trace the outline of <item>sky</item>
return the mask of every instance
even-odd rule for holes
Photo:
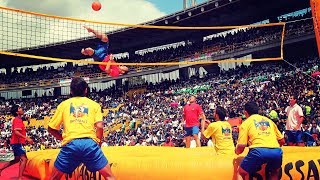
[[[94,18],[98,20],[105,20],[121,22],[134,21],[134,22],[138,21],[149,20],[156,18],[179,11],[183,9],[183,0],[98,0],[102,3],[102,8],[99,12],[94,12],[91,8],[91,3],[95,0],[40,0],[29,0],[25,1],[17,0],[0,0],[0,6],[10,7],[24,10],[36,12],[53,15],[73,17],[80,18]],[[196,0],[197,4],[204,2],[209,0]]]
[[[147,0],[156,6],[159,10],[167,14],[170,14],[179,11],[183,9],[183,0]],[[206,1],[208,0],[196,0],[196,3],[199,4]]]
[[[182,10],[183,6],[183,0],[99,0],[102,5],[102,9],[99,11],[93,11],[91,5],[94,0],[0,0],[0,6],[1,6],[52,15],[104,22],[110,22],[136,24],[153,20],[178,11]],[[48,18],[40,18],[35,16],[25,15],[18,13],[4,10],[0,10],[5,12],[0,14],[1,19],[0,34],[2,38],[0,45],[0,50],[14,49],[35,46],[74,39],[78,38],[87,37],[88,33],[82,26],[87,25],[96,28],[101,31],[110,31],[124,27],[115,26],[97,25],[93,24],[65,21]],[[207,0],[195,0],[199,3]]]

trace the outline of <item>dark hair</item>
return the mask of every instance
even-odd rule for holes
[[[87,83],[83,78],[79,77],[75,77],[74,79],[73,77],[70,87],[72,96],[84,96],[82,97],[86,96],[85,90],[88,88],[88,84]]]
[[[191,97],[195,97],[193,98],[197,99],[196,95],[189,95],[188,98],[189,100]]]
[[[219,119],[223,121],[224,120],[225,120],[226,115],[226,111],[223,107],[219,106],[216,107],[216,112],[215,112],[219,117]]]
[[[11,114],[15,117],[18,115],[17,112],[20,107],[19,105],[15,104],[16,105],[12,105],[11,110],[10,109]]]
[[[245,104],[245,112],[246,110],[249,115],[257,114],[259,113],[259,109],[258,105],[254,102],[249,102]]]
[[[294,98],[293,99],[297,101],[298,100],[298,96],[299,95],[295,94],[290,95]]]

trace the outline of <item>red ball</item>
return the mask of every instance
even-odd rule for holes
[[[92,9],[95,11],[99,11],[101,8],[101,3],[97,1],[96,1],[92,3]]]

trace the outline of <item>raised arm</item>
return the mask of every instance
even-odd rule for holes
[[[95,30],[89,27],[85,26],[83,27],[86,28],[89,33],[91,33],[95,34],[96,37],[100,39],[101,39],[102,42],[108,42],[108,36],[105,34]]]
[[[62,134],[57,130],[50,127],[48,127],[48,132],[58,140],[63,140]]]

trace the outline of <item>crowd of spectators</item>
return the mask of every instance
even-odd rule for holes
[[[308,57],[309,58],[299,59],[293,65],[300,68],[298,70],[284,62],[257,64],[248,67],[242,66],[230,71],[225,71],[218,75],[211,74],[203,78],[195,77],[187,81],[163,81],[162,83],[154,85],[149,85],[147,93],[137,94],[128,102],[122,108],[118,114],[124,121],[131,120],[126,129],[125,124],[117,131],[112,132],[108,135],[106,144],[111,145],[141,145],[140,141],[148,145],[158,145],[170,139],[175,146],[183,146],[183,141],[184,133],[182,121],[182,108],[187,102],[187,97],[192,94],[197,96],[198,103],[202,106],[208,119],[213,120],[213,108],[219,105],[226,108],[228,112],[228,118],[232,118],[243,117],[243,107],[246,102],[252,100],[258,103],[262,114],[272,118],[283,133],[287,116],[284,109],[289,106],[288,101],[290,95],[295,94],[299,94],[298,104],[304,108],[305,120],[303,123],[303,131],[319,136],[320,124],[319,81],[304,72],[317,71],[318,58]],[[277,114],[275,118],[269,114],[274,110]],[[319,145],[319,141],[315,137],[313,145]],[[237,132],[235,128],[234,135],[236,142]],[[138,120],[140,123],[136,128],[134,125]],[[208,86],[211,88],[200,89],[204,86]],[[180,93],[183,88],[185,93]],[[205,146],[207,142],[203,142]]]
[[[299,94],[298,104],[303,107],[305,115],[305,119],[302,130],[319,136],[320,124],[319,83],[319,78],[318,80],[310,76],[310,73],[318,70],[319,59],[314,57],[305,57],[292,62],[293,67],[284,62],[271,62],[259,64],[253,64],[249,66],[241,66],[231,70],[226,71],[222,71],[218,74],[207,74],[203,79],[196,76],[188,80],[183,81],[179,79],[175,81],[165,80],[158,84],[146,84],[147,89],[144,93],[134,94],[130,97],[126,96],[121,96],[117,98],[106,97],[103,91],[98,92],[91,90],[90,97],[101,104],[105,108],[113,108],[123,103],[123,105],[118,112],[111,111],[103,118],[107,127],[114,127],[120,124],[117,129],[112,128],[106,137],[103,146],[113,146],[154,145],[166,145],[184,147],[184,131],[182,121],[182,108],[187,102],[187,98],[191,95],[196,95],[198,103],[202,106],[205,114],[209,120],[213,121],[213,111],[216,106],[222,106],[226,108],[228,112],[227,119],[243,117],[243,106],[246,101],[253,100],[257,102],[261,109],[261,114],[269,116],[272,110],[277,111],[277,116],[273,119],[277,124],[280,130],[284,133],[284,127],[287,117],[284,111],[288,105],[288,99],[291,94]],[[51,110],[55,108],[64,98],[56,99],[52,97],[39,97],[37,102],[32,99],[9,100],[2,103],[0,122],[2,139],[0,145],[3,147],[8,143],[4,140],[10,138],[10,121],[5,119],[11,103],[20,103],[25,111],[35,110],[36,114],[42,113],[45,116],[52,116]],[[36,143],[32,146],[26,146],[32,150],[37,150],[49,148],[58,148],[61,144],[51,136],[43,126],[38,127],[29,127],[28,131],[28,135],[34,139]],[[202,141],[202,145],[212,145],[212,142]],[[235,143],[237,136],[237,130],[235,127],[234,133]],[[312,145],[319,145],[317,137]]]

